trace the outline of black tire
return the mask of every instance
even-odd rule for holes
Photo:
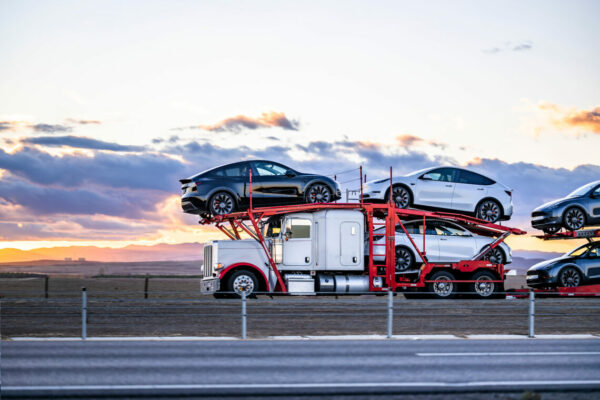
[[[553,226],[545,228],[544,227],[543,231],[545,234],[550,235],[557,233],[561,228],[560,226]]]
[[[223,191],[221,191],[216,193],[210,198],[209,203],[209,211],[213,216],[230,214],[236,210],[236,205],[234,197],[230,193]]]
[[[483,299],[490,299],[498,297],[498,293],[500,290],[500,284],[495,282],[488,282],[491,281],[498,280],[498,278],[492,273],[488,271],[477,271],[469,280],[479,281],[469,283],[469,290],[476,298]]]
[[[331,188],[327,185],[322,183],[315,183],[310,186],[306,191],[305,200],[306,203],[327,203],[331,202],[333,197]]]
[[[403,208],[401,209],[409,208],[412,204],[413,200],[412,195],[409,189],[402,185],[394,185],[392,189],[393,198],[396,208]],[[390,197],[389,189],[385,199],[386,203],[389,203]]]
[[[574,267],[566,267],[561,270],[558,276],[558,286],[563,287],[576,287],[582,285],[582,276],[578,269]]]
[[[493,223],[497,222],[502,216],[502,209],[500,205],[496,200],[491,199],[487,199],[480,202],[476,208],[475,213],[477,218],[484,220],[488,222]]]
[[[233,273],[229,278],[227,284],[227,290],[232,294],[237,297],[241,297],[242,290],[246,292],[247,298],[253,295],[259,290],[259,284],[258,280],[256,276],[253,272],[246,270],[240,270]]]
[[[415,261],[414,256],[410,250],[403,246],[399,246],[395,248],[395,268],[396,272],[403,272],[410,269],[414,266]]]
[[[585,226],[586,220],[585,214],[581,208],[577,207],[571,207],[564,211],[563,218],[563,226],[570,231],[574,231],[582,228]]]
[[[484,259],[493,263],[494,264],[505,264],[506,262],[506,256],[503,250],[502,250],[499,246],[492,249],[485,255]]]
[[[457,283],[453,282],[429,282],[427,286],[428,291],[433,298],[438,299],[450,299],[455,297],[458,287]],[[455,276],[451,273],[447,271],[437,271],[426,280],[439,281],[452,281],[456,280]]]

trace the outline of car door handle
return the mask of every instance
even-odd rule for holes
[[[454,185],[452,185],[446,184],[448,185],[444,185],[447,187],[451,187]]]
[[[449,239],[445,238],[440,238],[440,240],[446,241]]]
[[[486,189],[483,188],[477,188],[477,190],[482,191]]]

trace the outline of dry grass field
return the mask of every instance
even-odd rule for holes
[[[48,281],[48,298],[45,297],[45,278],[0,279],[1,308],[0,317],[2,338],[21,336],[78,336],[81,331],[81,288],[86,286],[88,295],[88,336],[240,336],[240,300],[234,299],[219,300],[199,294],[200,278],[150,278],[145,293],[145,278],[75,278],[51,277]],[[248,299],[248,335],[255,338],[282,335],[383,334],[386,330],[387,296],[320,296],[290,297],[260,295],[257,299]],[[406,300],[401,294],[394,298],[394,334],[526,334],[528,302],[523,299],[497,300]],[[548,298],[536,300],[536,334],[592,333],[600,334],[600,298]],[[509,287],[521,287],[522,277],[510,277]]]

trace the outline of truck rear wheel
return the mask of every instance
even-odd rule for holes
[[[440,299],[450,299],[456,297],[457,288],[457,284],[451,281],[456,280],[455,276],[451,273],[447,271],[437,271],[433,275],[427,279],[433,281],[439,281],[437,282],[429,282],[427,285],[428,290],[433,298]]]
[[[498,280],[496,276],[492,273],[488,271],[477,271],[471,278],[471,280],[476,281],[469,284],[469,291],[477,298],[483,299],[487,299],[496,298],[498,294],[500,285],[497,283],[491,281]]]

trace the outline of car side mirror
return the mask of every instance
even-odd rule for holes
[[[285,174],[288,178],[292,178],[296,176],[296,173],[295,172],[291,170],[287,170],[285,173]]]

